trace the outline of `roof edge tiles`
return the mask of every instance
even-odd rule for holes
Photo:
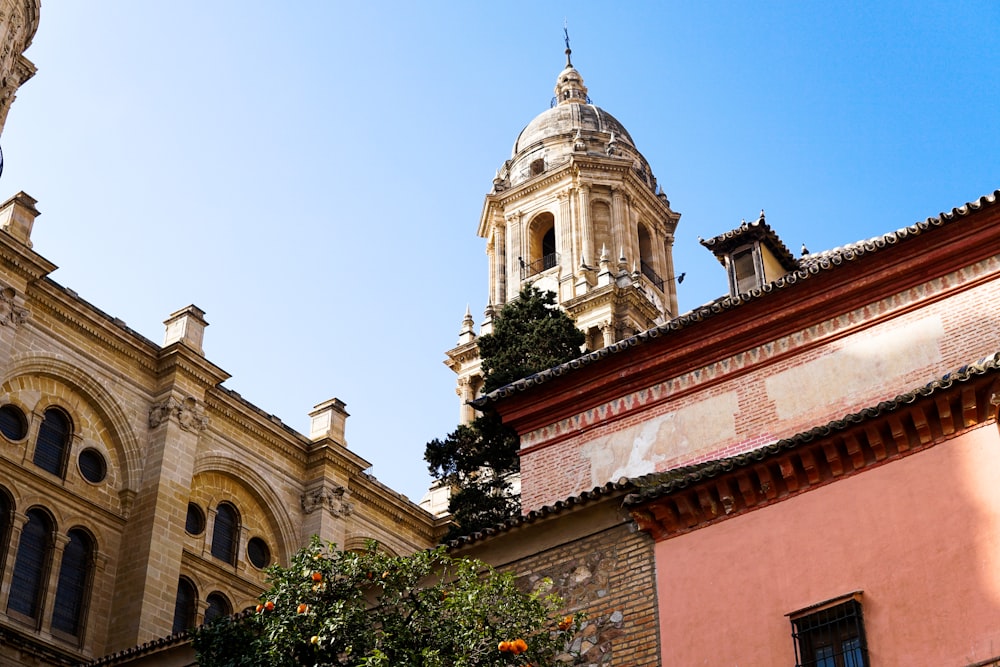
[[[845,264],[917,237],[933,229],[945,226],[980,210],[995,206],[1000,198],[1000,189],[939,215],[886,234],[825,251],[808,255],[799,260],[800,268],[787,274],[777,281],[735,296],[721,297],[678,316],[663,324],[596,351],[590,352],[570,361],[511,383],[469,403],[480,410],[497,401],[567,374],[633,347],[645,344],[652,340],[690,326],[799,283],[816,275],[837,269]]]
[[[717,459],[633,478],[622,478],[510,519],[487,529],[454,539],[444,543],[452,550],[473,544],[555,515],[561,514],[609,497],[620,495],[625,507],[632,508],[654,501],[660,497],[684,490],[734,471],[751,468],[772,457],[819,441],[904,409],[920,400],[991,374],[1000,375],[1000,351],[960,368],[913,390],[819,426],[737,456]],[[959,416],[969,420],[969,415]]]

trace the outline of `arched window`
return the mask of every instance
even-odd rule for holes
[[[238,543],[239,527],[239,521],[237,511],[233,505],[223,502],[218,505],[213,529],[211,553],[215,557],[231,564],[235,564],[235,557]]]
[[[69,541],[63,550],[52,617],[52,629],[76,637],[81,634],[92,576],[95,550],[93,541],[87,533],[80,529],[73,529],[68,532]]]
[[[33,508],[27,512],[28,520],[22,529],[11,581],[8,605],[8,611],[38,621],[44,592],[44,583],[51,561],[53,550],[53,522],[46,512],[38,508]]]
[[[648,278],[658,290],[663,291],[663,280],[656,270],[656,258],[654,255],[652,239],[645,225],[639,222],[638,229],[638,237],[640,260],[640,267],[642,274]]]
[[[65,469],[65,461],[69,449],[71,426],[69,419],[60,409],[50,408],[45,411],[43,421],[40,427],[36,443],[33,461],[39,467],[55,475],[62,476]]]
[[[205,623],[208,623],[218,618],[228,616],[232,613],[232,608],[229,602],[224,595],[218,592],[215,592],[208,595],[207,599],[208,605],[205,614]]]
[[[522,268],[522,280],[529,278],[548,269],[555,267],[558,263],[558,256],[556,252],[555,220],[552,213],[544,212],[535,217],[529,225],[529,244],[528,248],[529,260]]]
[[[197,605],[197,590],[193,583],[187,578],[182,576],[179,580],[178,584],[173,623],[172,630],[175,634],[186,630],[195,626]]]

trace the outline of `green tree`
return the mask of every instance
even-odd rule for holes
[[[511,481],[519,471],[519,438],[513,430],[503,425],[498,415],[487,411],[468,425],[461,425],[443,439],[434,439],[426,445],[425,456],[431,475],[453,489],[448,505],[454,521],[447,538],[465,535],[492,526],[518,514],[520,510],[520,498],[513,492]],[[580,355],[585,338],[567,314],[557,307],[553,292],[542,292],[530,285],[522,289],[517,299],[507,304],[494,319],[492,332],[478,338],[485,392],[489,392],[528,376],[568,361]]]
[[[392,556],[378,550],[373,542],[364,553],[345,552],[315,540],[293,557],[290,568],[269,568],[270,590],[262,596],[256,611],[217,620],[196,630],[193,643],[200,667],[289,667],[293,666],[400,667],[488,667],[569,664],[575,659],[567,649],[583,617],[558,616],[561,600],[545,591],[523,592],[510,573],[498,573],[477,560],[451,558],[441,548],[404,557]]]

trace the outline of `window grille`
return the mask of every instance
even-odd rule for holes
[[[53,529],[51,521],[45,512],[39,509],[32,509],[27,512],[28,520],[22,530],[11,580],[8,609],[31,619],[38,620],[43,592],[43,582],[48,570],[53,550],[52,535]]]
[[[64,549],[61,562],[52,617],[52,629],[74,636],[79,636],[82,628],[86,605],[87,591],[90,584],[94,549],[90,538],[83,530],[73,529],[68,532],[69,541]]]
[[[869,667],[861,604],[858,599],[852,598],[842,603],[822,608],[806,615],[802,615],[792,619],[792,633],[796,649],[796,667]]]
[[[172,630],[175,634],[187,630],[195,625],[196,615],[197,592],[193,584],[186,577],[180,577],[178,584],[173,623]]]
[[[33,462],[42,469],[59,476],[63,475],[65,458],[68,449],[70,434],[70,424],[68,418],[59,410],[52,408],[45,411],[43,421],[40,427],[36,443]]]
[[[235,508],[228,503],[220,503],[216,511],[213,531],[211,552],[213,556],[231,564],[235,564],[235,559],[238,536],[238,518]]]

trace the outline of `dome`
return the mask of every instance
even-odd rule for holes
[[[500,170],[494,183],[495,190],[514,186],[569,162],[573,156],[599,156],[631,160],[635,171],[653,188],[655,180],[647,162],[636,147],[630,134],[616,118],[591,102],[582,76],[567,58],[566,66],[557,77],[553,106],[536,117],[524,127],[513,144],[511,157]]]
[[[600,133],[604,135],[607,142],[612,132],[618,141],[623,141],[634,147],[633,140],[622,124],[610,114],[593,104],[572,102],[558,105],[547,110],[536,117],[522,130],[513,146],[511,157],[516,158],[519,153],[548,138],[565,136],[570,143],[574,140],[578,131],[582,134]]]

